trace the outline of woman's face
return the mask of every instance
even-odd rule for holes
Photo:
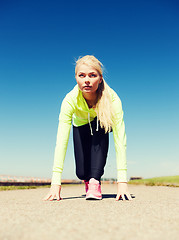
[[[98,88],[99,84],[102,80],[102,77],[96,69],[85,64],[82,64],[77,67],[76,77],[75,75],[75,77],[78,85],[81,91],[86,94],[90,94],[90,93],[94,94]]]

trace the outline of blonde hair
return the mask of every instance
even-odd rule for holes
[[[114,114],[112,106],[112,100],[109,91],[109,87],[107,83],[105,81],[103,77],[103,64],[96,58],[92,55],[87,55],[83,57],[78,57],[80,58],[76,61],[75,74],[76,76],[77,72],[77,67],[80,65],[85,64],[92,67],[96,69],[102,78],[102,82],[99,85],[97,91],[97,103],[95,109],[96,112],[100,123],[101,128],[104,128],[105,132],[105,133],[110,132],[112,127],[113,123]]]

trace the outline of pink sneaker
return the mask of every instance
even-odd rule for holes
[[[89,180],[88,191],[86,195],[86,199],[96,199],[101,200],[102,198],[101,190],[101,186],[98,180],[97,180],[93,178],[92,178]]]
[[[86,193],[87,193],[88,189],[88,187],[89,181],[84,180]]]

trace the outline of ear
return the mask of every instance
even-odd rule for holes
[[[101,83],[103,79],[103,77],[101,75],[99,83]]]
[[[77,77],[75,73],[75,79],[77,82]]]

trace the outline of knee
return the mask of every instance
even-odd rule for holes
[[[84,180],[85,178],[85,177],[84,173],[80,171],[76,171],[76,174],[79,179]]]

